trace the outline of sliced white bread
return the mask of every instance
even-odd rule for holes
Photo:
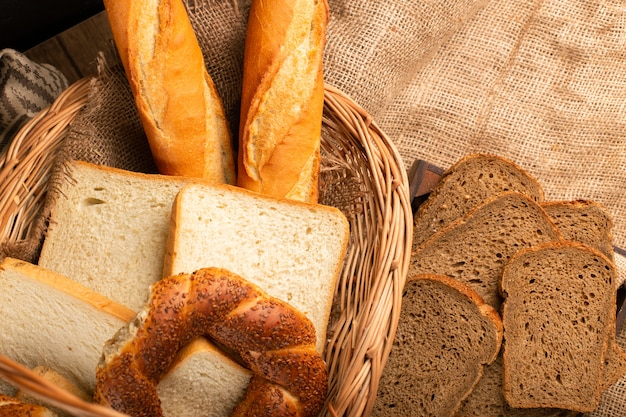
[[[60,185],[59,196],[52,209],[50,224],[46,234],[38,264],[43,267],[66,276],[135,311],[141,307],[149,295],[149,286],[161,277],[172,204],[177,193],[186,184],[192,181],[188,178],[141,174],[77,161],[68,165],[67,179]]]
[[[323,353],[326,343],[326,333],[336,285],[344,261],[349,235],[349,226],[346,218],[338,209],[326,206],[272,198],[239,188],[226,186],[191,184],[183,188],[176,198],[172,214],[163,276],[181,273],[191,273],[203,267],[218,267],[232,271],[264,289],[271,296],[284,300],[305,314],[313,323],[316,330],[318,351]]]
[[[38,366],[45,366],[53,369],[68,379],[84,392],[92,393],[95,386],[95,372],[105,341],[111,337],[134,316],[134,312],[83,286],[63,276],[28,263],[6,257],[0,265],[0,315],[4,323],[0,328],[0,354],[5,356],[32,369]]]
[[[412,276],[408,279],[404,291],[398,326],[390,355],[381,377],[372,415],[376,417],[399,416],[452,416],[458,409],[462,401],[467,397],[483,374],[483,367],[495,360],[501,345],[503,329],[501,319],[495,310],[484,302],[478,293],[465,284],[446,276],[429,274]]]
[[[225,417],[230,416],[236,404],[242,400],[252,375],[250,372],[228,358],[224,358],[214,345],[202,338],[197,338],[179,352],[172,367],[158,385],[157,390],[165,417]]]
[[[415,248],[445,226],[468,213],[472,208],[498,193],[509,191],[517,191],[525,194],[535,201],[544,201],[544,192],[540,184],[525,170],[511,161],[496,155],[482,154],[472,154],[464,157],[445,171],[440,181],[433,189],[424,203],[420,205],[416,213],[415,218],[413,239]]]
[[[413,251],[408,274],[433,273],[451,276],[467,284],[477,291],[486,302],[499,310],[501,299],[499,292],[499,283],[502,271],[507,260],[520,249],[549,241],[560,240],[561,236],[556,227],[537,203],[526,195],[516,192],[505,192],[494,196],[474,208],[466,215],[452,222],[425,241]]]
[[[536,407],[563,408],[581,412],[593,411],[598,405],[606,373],[605,360],[611,350],[610,341],[615,335],[616,285],[616,273],[614,264],[597,250],[574,242],[552,242],[520,251],[511,258],[504,269],[501,284],[505,298],[502,315],[505,331],[505,340],[503,354],[503,392],[508,403],[513,407],[529,408]]]

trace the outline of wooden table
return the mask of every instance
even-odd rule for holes
[[[106,14],[105,12],[101,12],[40,44],[24,52],[27,57],[37,63],[46,63],[52,65],[64,74],[70,84],[86,76],[96,75],[97,71],[97,60],[99,53],[102,53],[105,59],[109,60],[117,54]]]

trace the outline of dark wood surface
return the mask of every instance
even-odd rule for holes
[[[25,55],[35,62],[48,64],[52,65],[63,73],[71,84],[83,77],[97,74],[97,58],[100,53],[104,54],[105,59],[111,59],[112,54],[116,54],[107,17],[105,12],[101,12],[69,28],[25,51]]]
[[[103,0],[0,0],[0,48],[11,48],[23,52],[69,28],[104,10]]]

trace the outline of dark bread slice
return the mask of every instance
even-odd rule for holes
[[[505,331],[505,340],[503,354],[503,392],[508,403],[513,407],[529,408],[536,407],[563,408],[581,412],[590,412],[598,406],[605,373],[605,359],[611,335],[615,330],[616,286],[616,271],[613,263],[597,250],[576,242],[563,241],[545,244],[520,251],[510,259],[503,271],[501,286],[505,299],[502,312]]]
[[[603,392],[618,381],[624,377],[626,377],[626,354],[622,348],[617,343],[614,337],[610,337],[608,349],[605,358],[605,370],[602,382],[601,391]]]
[[[574,200],[570,201],[552,201],[539,203],[559,229],[565,240],[576,241],[597,249],[612,261],[614,260],[613,241],[613,236],[612,232],[614,224],[611,216],[605,206],[590,200]],[[619,380],[626,372],[626,354],[617,344],[614,337],[610,337],[609,346],[605,360],[605,374],[603,381],[604,390]]]
[[[448,277],[436,275],[417,275],[409,278],[405,286],[399,321],[392,350],[379,382],[379,389],[372,416],[451,416],[471,391],[482,375],[484,365],[494,361],[500,349],[502,338],[502,325],[500,317],[494,309],[483,302],[482,298],[468,286]]]
[[[418,209],[415,216],[414,229],[414,247],[419,245],[443,227],[466,214],[475,206],[483,202],[495,194],[507,191],[517,191],[525,194],[535,201],[544,201],[544,192],[540,184],[522,168],[511,161],[498,156],[485,154],[473,154],[464,157],[444,172],[440,181],[433,189],[426,200]]]
[[[571,201],[552,201],[539,203],[559,229],[565,240],[577,241],[597,249],[610,259],[613,260],[614,256],[613,247],[613,236],[612,232],[614,224],[610,214],[604,206],[596,202],[588,200],[575,200]]]
[[[491,364],[485,366],[483,376],[478,383],[472,392],[464,402],[454,417],[555,417],[568,416],[572,414],[571,410],[567,410],[548,408],[513,408],[509,406],[504,397],[502,390],[502,383],[503,371],[502,354],[499,354],[496,360]]]
[[[484,374],[474,389],[464,402],[459,410],[454,416],[459,417],[554,417],[575,415],[578,413],[567,410],[548,408],[513,408],[507,403],[502,390],[503,366],[501,353],[495,361],[484,368]],[[605,361],[605,371],[601,390],[605,391],[623,377],[625,382],[622,386],[626,386],[626,355],[616,343],[612,343],[612,352]]]
[[[564,240],[576,241],[597,249],[612,261],[614,260],[613,241],[613,219],[605,206],[590,200],[574,200],[570,201],[552,201],[539,203],[555,224],[563,236]],[[605,389],[620,379],[626,372],[626,354],[617,344],[614,337],[611,337],[607,353],[603,385]]]
[[[559,240],[561,236],[556,227],[537,203],[526,195],[516,192],[506,192],[494,196],[481,205],[477,206],[464,217],[456,220],[432,236],[412,253],[409,270],[409,275],[424,273],[434,273],[451,276],[469,285],[481,295],[485,302],[499,310],[501,302],[498,287],[502,271],[507,260],[520,249],[549,241]]]

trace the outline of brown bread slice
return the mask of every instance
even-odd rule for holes
[[[522,168],[511,161],[498,156],[485,154],[471,154],[461,159],[445,171],[438,185],[432,190],[427,199],[419,208],[415,215],[414,234],[414,247],[419,245],[439,230],[458,218],[462,217],[474,207],[496,194],[508,191],[517,191],[525,194],[535,201],[544,201],[544,192],[540,184],[528,173]]]
[[[614,337],[610,337],[608,349],[605,358],[605,369],[601,387],[601,391],[603,392],[622,378],[626,376],[626,354],[622,348],[617,343]]]
[[[576,241],[592,247],[598,250],[613,262],[614,258],[612,229],[614,224],[611,216],[605,206],[590,200],[573,200],[571,201],[552,201],[539,203],[556,225],[565,240]],[[605,371],[603,382],[604,390],[620,379],[626,372],[626,354],[617,344],[614,337],[610,337],[609,348],[607,352]]]
[[[615,332],[616,274],[614,264],[597,250],[579,243],[562,241],[549,243],[523,250],[511,258],[504,269],[501,284],[505,300],[502,313],[506,339],[503,352],[503,392],[508,403],[513,407],[531,408],[536,407],[563,408],[581,412],[593,411],[599,402],[605,371],[605,358],[611,334]]]
[[[460,409],[454,417],[555,417],[575,415],[578,413],[567,410],[548,408],[513,408],[507,403],[502,390],[503,366],[501,353],[492,364],[485,366],[483,376],[471,393],[463,403]],[[626,355],[617,344],[613,342],[610,354],[605,363],[605,371],[602,384],[602,392],[607,389],[626,374]]]
[[[454,417],[559,417],[572,415],[571,411],[567,410],[548,408],[513,408],[509,406],[504,397],[502,390],[502,383],[503,371],[502,354],[499,354],[496,360],[491,364],[485,366],[483,376],[478,383],[472,392],[464,402]]]
[[[449,277],[431,274],[411,276],[405,285],[399,322],[392,350],[380,381],[378,394],[372,415],[376,417],[391,416],[434,416],[443,417],[453,415],[463,399],[469,394],[482,374],[484,365],[494,361],[500,349],[502,337],[502,324],[499,316],[493,308],[483,302],[482,298],[468,286]]]
[[[565,240],[577,241],[597,249],[610,259],[613,260],[614,256],[613,247],[613,237],[612,232],[614,224],[610,214],[604,206],[596,202],[588,200],[575,200],[571,201],[552,201],[539,203],[559,229]]]
[[[434,273],[451,276],[469,285],[481,295],[485,302],[498,309],[501,303],[498,286],[502,270],[507,260],[520,249],[541,243],[560,239],[560,233],[544,212],[534,200],[518,192],[507,192],[495,196],[475,208],[464,217],[456,220],[438,232],[413,251],[410,263],[409,275],[424,273]]]

